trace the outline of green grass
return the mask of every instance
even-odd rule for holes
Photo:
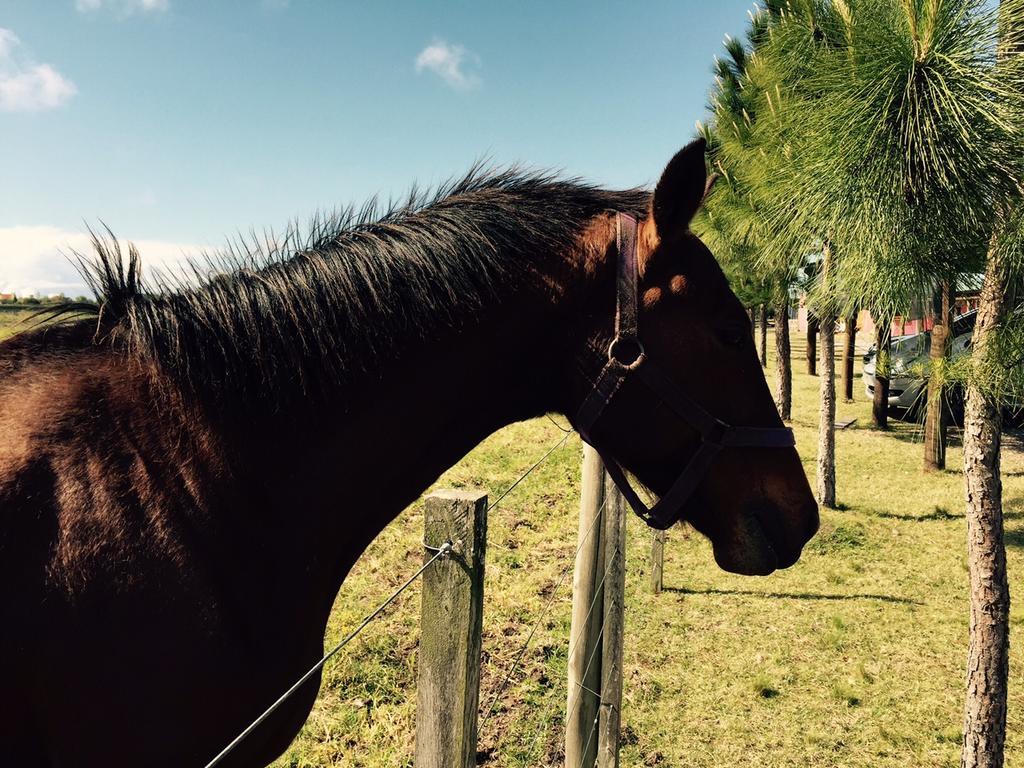
[[[672,529],[666,549],[665,592],[656,598],[644,590],[650,534],[637,519],[629,523],[622,764],[626,766],[958,766],[967,633],[967,582],[960,445],[950,448],[948,472],[924,475],[919,426],[898,424],[890,435],[870,429],[870,408],[858,378],[855,404],[839,403],[839,418],[858,418],[858,425],[837,434],[839,511],[823,511],[821,531],[794,568],[765,578],[743,578],[716,569],[707,542],[687,528]],[[305,728],[276,766],[409,766],[413,765],[418,592],[413,591],[328,667],[321,695]],[[488,551],[481,701],[486,704],[539,617],[544,600],[570,561],[575,547],[580,444],[576,436],[492,512]],[[566,696],[566,650],[570,618],[570,579],[561,588],[496,712],[482,727],[479,742],[485,765],[504,768],[562,766],[561,740]],[[326,638],[333,642],[402,582],[421,556],[422,512],[417,503],[390,526],[361,559],[340,593]],[[441,479],[438,485],[483,487],[496,496],[562,435],[549,421],[516,424],[494,435]],[[1024,455],[1007,447],[1003,463],[1011,590],[1020,596],[1024,558]],[[1024,766],[1023,610],[1019,603],[1012,611],[1011,695],[1007,766]],[[803,374],[802,347],[795,344],[794,423],[805,468],[813,476],[816,444],[818,379]]]
[[[0,308],[0,342],[11,336],[16,332],[24,329],[28,326],[23,322],[31,316],[31,312],[26,310],[16,309]]]

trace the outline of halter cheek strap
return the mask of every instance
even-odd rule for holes
[[[790,448],[796,446],[792,430],[782,427],[742,427],[733,426],[713,416],[677,385],[647,356],[638,332],[638,307],[637,220],[633,216],[619,213],[616,228],[617,265],[615,335],[607,351],[608,359],[591,391],[582,404],[575,420],[582,437],[599,452],[609,474],[636,514],[653,528],[661,530],[668,528],[680,519],[683,508],[707,473],[718,453],[725,448],[749,447],[768,448]],[[605,450],[595,444],[592,435],[595,426],[629,376],[644,383],[658,398],[698,432],[701,443],[667,493],[649,509],[631,486],[621,465]]]

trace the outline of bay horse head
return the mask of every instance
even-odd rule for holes
[[[790,431],[783,426],[758,361],[748,316],[710,251],[688,227],[706,193],[705,145],[701,139],[680,151],[669,163],[657,185],[646,218],[616,214],[598,237],[616,270],[615,326],[609,327],[606,301],[589,315],[597,321],[588,334],[585,353],[589,389],[573,421],[582,434],[601,453],[610,474],[636,512],[654,528],[665,528],[683,519],[710,539],[718,565],[729,571],[759,576],[794,564],[818,526],[818,511]],[[650,510],[631,488],[623,466],[661,500]]]

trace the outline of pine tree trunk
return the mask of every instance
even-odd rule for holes
[[[888,429],[889,365],[889,346],[891,339],[891,318],[883,318],[875,317],[876,331],[875,385],[874,387],[872,413],[874,426],[878,429],[884,430]]]
[[[942,376],[941,368],[945,355],[947,334],[945,325],[936,323],[931,332],[930,373],[927,386],[927,408],[924,429],[924,467],[926,471],[939,471],[945,469],[946,443],[946,431]]]
[[[853,311],[846,319],[845,341],[843,355],[843,363],[842,383],[845,402],[850,403],[854,401],[854,372],[856,352],[857,312]]]
[[[807,322],[807,342],[806,351],[807,371],[808,375],[817,376],[817,348],[819,324],[818,318],[810,313],[808,313]]]
[[[767,344],[768,322],[768,304],[760,304],[759,324],[760,332],[759,345],[760,361],[763,368],[767,368]]]
[[[821,367],[820,382],[821,404],[819,431],[819,446],[817,464],[817,478],[818,500],[822,506],[834,509],[836,505],[835,446],[835,425],[836,403],[834,337],[835,333],[835,321],[832,316],[821,318],[819,328],[821,347]]]
[[[792,367],[789,322],[789,295],[786,286],[781,286],[775,307],[775,333],[777,364],[776,404],[781,417],[785,421],[791,420],[792,414]]]
[[[924,430],[924,467],[926,471],[937,471],[944,470],[946,466],[947,423],[944,396],[945,391],[943,366],[949,352],[949,330],[951,326],[949,292],[949,283],[945,281],[940,288],[941,295],[933,308],[933,327],[931,333],[930,362],[930,373],[927,386],[927,407]]]
[[[970,586],[970,616],[966,695],[961,764],[964,768],[999,768],[1003,766],[1006,723],[1010,600],[1006,568],[1000,468],[1001,418],[999,404],[991,401],[972,378],[967,387],[964,423],[964,471],[965,475],[968,559]],[[972,344],[972,358],[978,362],[984,359],[991,346],[995,332],[1005,316],[1006,275],[994,246],[989,256]]]
[[[981,391],[974,375],[968,381],[964,416],[963,445],[966,500],[968,566],[970,585],[970,615],[965,708],[961,768],[1002,768],[1004,763],[1009,665],[1009,630],[1010,598],[1006,567],[1000,459],[1002,421],[1000,405]],[[998,216],[989,251],[972,342],[972,362],[984,364],[995,341],[995,335],[1007,315],[1011,272],[1000,251],[1001,228],[1006,219]],[[1015,4],[999,3],[1000,36],[999,58],[1024,56],[1020,43],[1022,20]]]
[[[819,319],[819,332],[821,345],[820,404],[819,441],[817,460],[817,493],[819,504],[833,510],[836,506],[835,438],[836,393],[835,380],[835,316],[829,308]],[[822,270],[821,274],[822,284],[828,292],[833,255],[830,245],[826,244],[823,249]]]
[[[752,336],[756,337],[756,305],[752,305],[747,309],[751,330]]]

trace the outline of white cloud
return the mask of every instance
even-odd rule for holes
[[[68,296],[88,295],[88,289],[68,257],[74,250],[87,256],[92,253],[90,236],[85,232],[73,232],[50,226],[15,226],[0,228],[0,293],[15,293],[20,296],[64,294]],[[133,240],[141,255],[144,275],[152,275],[155,270],[177,275],[188,262],[188,256],[200,253],[205,249],[199,246],[152,240]],[[127,254],[127,241],[122,241],[122,248]]]
[[[98,11],[105,8],[125,16],[129,16],[138,13],[164,12],[168,9],[170,4],[169,0],[75,0],[75,9],[81,13],[88,13]]]
[[[12,55],[14,50],[20,43],[16,35],[10,30],[4,28],[0,28],[0,58],[8,58]]]
[[[36,63],[24,50],[21,41],[10,29],[0,28],[0,111],[13,112],[33,112],[56,108],[67,102],[78,91],[73,82],[63,76],[52,65]]]
[[[479,87],[482,81],[476,73],[467,70],[467,64],[479,66],[479,58],[460,44],[450,44],[442,40],[435,40],[418,54],[415,63],[415,68],[418,73],[426,69],[436,74],[451,87],[462,90],[466,90]]]

